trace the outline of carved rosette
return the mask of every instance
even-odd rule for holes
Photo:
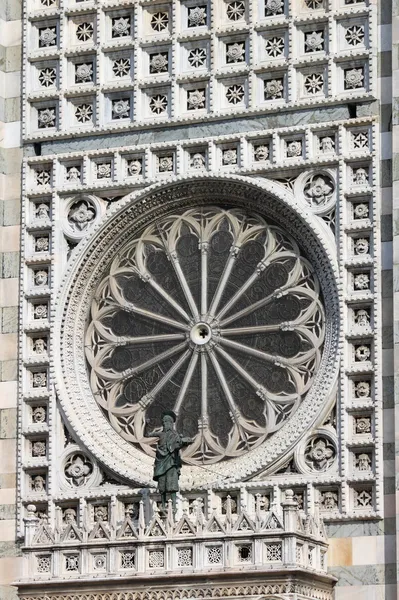
[[[101,224],[94,224],[80,250],[71,260],[54,317],[61,343],[61,355],[55,357],[59,398],[68,421],[90,453],[117,474],[144,485],[151,484],[153,440],[146,437],[145,418],[155,421],[162,408],[176,408],[184,429],[195,436],[196,441],[187,451],[181,479],[182,487],[211,483],[216,475],[195,465],[203,452],[209,462],[218,461],[217,472],[239,480],[268,469],[290,451],[330,401],[337,375],[338,307],[334,258],[320,228],[284,189],[269,181],[255,182],[236,176],[221,178],[205,177],[176,181],[168,186],[159,184],[122,200]],[[247,404],[239,399],[241,387],[253,401]],[[282,302],[298,308],[284,316]],[[208,423],[223,420],[220,431]],[[85,367],[85,346],[89,368],[89,378]],[[152,306],[146,306],[143,299],[152,297]],[[217,208],[207,209],[210,197]],[[172,384],[176,393],[165,393]],[[162,274],[156,271],[162,263]]]
[[[270,225],[258,215],[249,215],[240,210],[205,207],[167,216],[149,227],[138,237],[121,249],[98,288],[91,306],[91,318],[86,337],[85,346],[94,396],[116,430],[127,440],[138,445],[147,454],[154,454],[153,439],[146,437],[146,431],[160,426],[162,410],[171,409],[178,415],[177,428],[195,440],[183,453],[183,461],[192,464],[210,463],[242,455],[281,428],[297,409],[311,386],[320,363],[325,331],[325,320],[318,281],[295,241],[278,227]]]

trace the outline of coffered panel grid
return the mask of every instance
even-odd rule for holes
[[[379,271],[377,174],[374,167],[376,144],[375,124],[369,119],[354,119],[346,122],[332,122],[310,127],[268,130],[245,134],[120,148],[95,152],[75,153],[27,159],[24,174],[24,257],[21,294],[21,383],[22,478],[20,482],[22,517],[30,503],[35,503],[38,512],[55,514],[55,499],[71,504],[81,498],[93,498],[104,493],[98,483],[108,477],[83,448],[79,451],[62,432],[60,416],[54,402],[53,379],[49,358],[52,342],[51,307],[58,294],[58,289],[70,252],[103,217],[112,203],[133,189],[138,190],[156,181],[167,181],[183,175],[199,177],[205,173],[259,175],[274,181],[308,210],[309,218],[321,222],[332,250],[336,247],[333,230],[337,229],[339,242],[338,253],[341,279],[342,343],[342,363],[337,413],[326,414],[291,457],[282,462],[274,473],[261,475],[257,485],[272,487],[278,499],[288,485],[303,490],[304,501],[312,507],[317,500],[326,519],[369,518],[381,514],[380,489],[380,372],[379,305]],[[90,478],[81,485],[71,485],[72,466],[81,471],[90,470]],[[116,491],[122,485],[114,482]]]
[[[250,114],[340,102],[349,102],[374,97],[375,58],[370,50],[375,28],[375,6],[366,2],[345,4],[339,0],[329,3],[309,1],[286,3],[273,0],[193,1],[112,3],[70,2],[58,7],[55,0],[33,0],[28,6],[25,21],[25,138],[34,140],[85,134],[97,131],[124,130],[134,127],[152,127],[172,122],[191,122],[237,114]]]

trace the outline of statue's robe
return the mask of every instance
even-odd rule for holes
[[[156,453],[153,479],[158,482],[158,488],[160,493],[171,492],[175,492],[179,491],[178,482],[181,466],[182,465],[179,450],[184,444],[182,438],[177,432],[172,430],[160,433]]]

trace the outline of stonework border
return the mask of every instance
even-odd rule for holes
[[[293,199],[268,182],[255,182],[229,176],[222,179],[202,178],[177,180],[166,187],[158,184],[138,195],[126,198],[98,228],[94,227],[87,241],[86,251],[75,256],[61,289],[60,300],[54,317],[56,339],[61,339],[61,362],[56,359],[54,367],[55,373],[64,372],[63,381],[57,380],[58,395],[66,417],[87,448],[114,472],[131,481],[149,486],[148,471],[151,460],[135,454],[131,446],[111,432],[107,426],[96,418],[89,388],[83,381],[84,373],[80,365],[85,365],[78,347],[84,347],[75,336],[82,329],[87,313],[87,305],[98,277],[96,265],[103,264],[116,253],[135,227],[139,230],[168,210],[173,210],[181,206],[199,206],[212,202],[242,206],[250,210],[261,211],[287,229],[305,249],[318,274],[325,298],[327,323],[325,349],[321,365],[314,384],[305,401],[288,423],[266,443],[246,456],[234,460],[234,479],[245,479],[271,464],[285,449],[289,450],[315,419],[322,404],[330,398],[337,372],[336,292],[334,288],[334,260],[324,240],[324,235],[315,223],[307,232],[306,217]],[[189,482],[208,484],[212,482],[206,472],[194,467],[184,467],[182,473],[183,488],[191,487]],[[223,476],[231,475],[231,460],[227,465],[219,464],[216,472]],[[80,373],[77,379],[69,377],[72,372]],[[85,416],[79,409],[86,403]],[[108,248],[107,236],[113,245]],[[115,243],[115,231],[119,232]],[[193,182],[202,182],[197,187]],[[298,236],[298,231],[303,231],[303,235]],[[116,444],[110,442],[114,436]],[[69,353],[73,347],[73,356]],[[244,199],[250,194],[249,200]]]

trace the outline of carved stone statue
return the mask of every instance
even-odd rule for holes
[[[158,489],[161,495],[162,503],[162,507],[165,508],[168,494],[172,500],[174,512],[176,509],[176,493],[179,489],[178,479],[179,480],[181,466],[180,449],[184,446],[188,445],[193,442],[191,438],[184,437],[175,431],[176,414],[172,411],[165,411],[162,416],[162,422],[163,428],[162,432],[150,432],[147,437],[158,437],[158,441],[154,466],[154,473],[153,478],[158,484]]]

